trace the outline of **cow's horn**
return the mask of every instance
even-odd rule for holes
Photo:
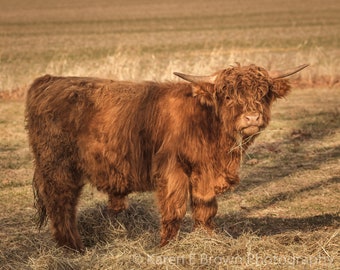
[[[206,76],[197,76],[191,75],[175,72],[174,71],[174,75],[175,75],[187,81],[194,83],[214,83],[216,78],[216,75]]]
[[[309,66],[309,64],[304,64],[297,67],[283,71],[270,71],[269,74],[273,79],[278,79],[287,77],[292,75],[296,73]]]

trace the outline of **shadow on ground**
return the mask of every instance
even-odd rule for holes
[[[333,147],[322,146],[325,137],[335,133],[340,129],[339,112],[330,111],[328,112],[323,112],[314,116],[310,119],[306,120],[299,126],[294,127],[290,134],[284,138],[275,142],[265,142],[256,144],[248,150],[250,157],[260,161],[259,164],[252,165],[244,164],[242,169],[244,176],[236,192],[243,192],[270,182],[279,181],[284,177],[291,175],[297,172],[308,170],[318,170],[322,165],[332,160],[340,159],[340,145]],[[261,165],[261,160],[265,161],[269,159],[273,161],[268,165]],[[321,149],[310,149],[310,144],[319,145]]]

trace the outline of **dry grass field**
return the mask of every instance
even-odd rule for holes
[[[340,228],[340,110],[340,3],[334,0],[286,1],[240,1],[233,0],[199,1],[106,0],[87,1],[0,0],[0,269],[336,269],[340,267]],[[272,122],[249,150],[242,166],[242,181],[237,189],[218,197],[219,209],[216,219],[216,234],[209,235],[203,231],[191,231],[192,223],[189,210],[177,239],[163,248],[159,248],[159,218],[152,193],[131,194],[129,208],[125,212],[109,218],[103,212],[107,197],[88,185],[85,189],[79,207],[79,225],[81,234],[87,249],[83,256],[56,247],[47,227],[39,232],[35,227],[32,188],[33,160],[28,147],[24,123],[24,91],[34,78],[43,74],[93,76],[133,80],[162,80],[175,79],[171,72],[207,74],[235,63],[247,64],[252,63],[273,69],[285,68],[309,62],[310,67],[294,77],[294,88],[289,97],[276,103],[273,109]]]

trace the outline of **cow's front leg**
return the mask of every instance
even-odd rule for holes
[[[214,183],[214,188],[216,196],[217,195],[225,192],[230,189],[232,190],[240,181],[239,176],[228,173],[227,174],[217,177]]]
[[[192,196],[191,201],[191,205],[193,213],[194,225],[194,229],[199,227],[203,228],[209,232],[212,232],[214,229],[214,224],[213,219],[215,216],[217,212],[218,207],[217,204],[216,197],[214,197],[209,200],[202,200],[198,198]]]
[[[190,193],[191,197],[191,206],[193,215],[194,223],[194,228],[201,227],[205,229],[209,232],[212,232],[214,228],[214,224],[213,219],[217,212],[218,207],[215,194],[215,189],[214,182],[209,182],[212,180],[193,174],[192,177]]]
[[[159,176],[157,187],[157,193],[158,199],[161,215],[161,240],[160,245],[163,246],[167,244],[171,240],[177,236],[180,226],[180,224],[186,212],[186,204],[188,199],[189,185],[189,181],[188,177],[181,168],[177,168],[169,172],[168,170],[168,175]]]

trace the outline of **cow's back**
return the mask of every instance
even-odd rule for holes
[[[145,148],[141,149],[142,142],[140,132],[144,128],[146,103],[150,104],[148,95],[157,84],[148,82],[138,83],[91,78],[73,77],[54,77],[47,75],[36,80],[28,91],[26,109],[26,127],[28,131],[30,144],[35,156],[36,164],[40,164],[53,170],[53,166],[60,166],[60,163],[72,164],[91,180],[98,189],[109,191],[113,186],[118,188],[117,192],[122,190],[135,189],[141,190],[145,189],[139,179],[147,179],[149,173],[144,170],[146,166],[151,167],[144,162],[150,162],[150,154]]]

